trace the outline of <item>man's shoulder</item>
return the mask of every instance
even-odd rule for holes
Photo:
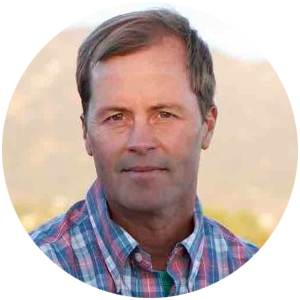
[[[206,247],[214,247],[211,250],[221,257],[223,257],[224,261],[227,261],[228,272],[231,274],[263,274],[268,272],[268,269],[264,261],[261,251],[257,246],[250,242],[238,236],[232,232],[224,226],[218,222],[208,217],[204,217],[204,233],[208,240],[207,244],[212,245]]]
[[[213,240],[215,244],[221,245],[222,248],[228,250],[226,251],[238,252],[239,255],[242,251],[247,256],[251,257],[260,249],[250,242],[236,235],[223,225],[218,222],[217,221],[206,216],[204,216],[204,231],[205,235]]]
[[[67,242],[71,231],[76,227],[80,225],[81,221],[82,223],[88,215],[86,211],[85,199],[72,205],[68,211],[44,223],[29,233],[31,239],[35,242],[37,246],[41,248],[45,248],[49,245],[54,244],[59,242],[59,240],[63,239]]]

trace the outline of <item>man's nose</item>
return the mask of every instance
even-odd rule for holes
[[[128,151],[143,155],[147,153],[148,151],[153,150],[157,148],[157,141],[155,135],[154,128],[146,121],[138,120],[140,121],[135,121],[130,131],[127,148],[128,148]]]

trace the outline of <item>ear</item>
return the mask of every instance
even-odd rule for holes
[[[82,126],[83,134],[83,138],[85,143],[85,147],[88,155],[93,156],[92,148],[90,142],[89,138],[87,125],[86,120],[83,114],[80,117]]]
[[[205,119],[203,123],[205,130],[203,137],[202,144],[202,149],[205,150],[209,147],[213,134],[216,123],[218,113],[217,108],[216,106],[212,106],[207,112],[205,116]]]

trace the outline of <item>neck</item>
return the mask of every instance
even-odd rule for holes
[[[195,201],[191,201],[189,202],[181,203],[180,208],[173,207],[155,213],[147,212],[143,213],[139,212],[127,211],[126,208],[118,209],[112,204],[108,203],[110,212],[111,219],[126,230],[139,243],[143,250],[151,255],[152,265],[155,270],[165,270],[167,263],[169,257],[176,244],[184,239],[192,233],[194,225],[193,220],[193,213]]]

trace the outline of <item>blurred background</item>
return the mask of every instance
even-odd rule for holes
[[[199,173],[198,192],[205,214],[217,220],[234,232],[261,247],[267,240],[277,225],[288,203],[295,179],[297,160],[297,134],[292,110],[288,98],[279,78],[269,63],[244,35],[215,18],[202,13],[180,8],[176,10],[189,18],[192,24],[209,44],[213,55],[217,86],[216,101],[219,111],[218,121],[211,147],[202,153]],[[100,12],[81,20],[60,33],[46,45],[29,65],[17,86],[8,109],[3,136],[3,164],[8,192],[20,220],[28,232],[47,220],[66,211],[72,204],[84,198],[86,192],[94,180],[96,175],[92,159],[86,154],[83,142],[80,122],[81,106],[75,80],[77,49],[83,40],[95,26],[111,16],[131,10],[128,6],[117,10]],[[134,9],[146,8],[135,5]]]

